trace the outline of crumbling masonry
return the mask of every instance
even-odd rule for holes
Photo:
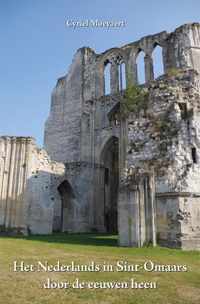
[[[52,94],[50,114],[45,126],[44,150],[37,148],[33,138],[1,136],[0,141],[0,228],[2,233],[11,232],[41,234],[49,234],[55,231],[80,232],[110,232],[119,234],[119,246],[141,246],[149,243],[184,249],[200,249],[200,35],[200,23],[182,25],[172,33],[162,32],[142,39],[119,48],[113,48],[97,55],[91,48],[80,48],[75,55],[67,75],[59,79]],[[137,58],[141,51],[145,53],[145,88],[147,95],[145,103],[124,117],[121,111],[121,106],[125,101],[124,80],[126,87],[138,84]],[[154,65],[152,54],[157,45],[162,48],[164,74],[154,81]],[[109,64],[110,70],[110,84],[105,84],[104,71]],[[110,94],[105,94],[106,86],[110,86]],[[125,76],[123,72],[122,65],[125,66]]]

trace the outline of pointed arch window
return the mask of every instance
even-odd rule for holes
[[[157,44],[155,44],[154,49],[152,54],[153,62],[154,78],[155,79],[159,77],[159,76],[164,74],[163,57],[163,51],[161,46]]]
[[[108,61],[107,60],[104,64],[104,94],[107,95],[111,93],[111,63]]]
[[[127,85],[126,84],[126,67],[124,62],[122,62],[122,63],[118,65],[119,82],[119,87],[120,91],[125,90]]]
[[[138,84],[144,84],[145,82],[145,62],[144,60],[145,54],[141,49],[136,59],[137,67],[137,74]]]

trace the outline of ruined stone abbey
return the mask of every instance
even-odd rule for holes
[[[200,249],[200,24],[195,23],[181,26],[171,33],[163,32],[148,36],[119,48],[112,48],[99,55],[87,47],[79,49],[76,53],[66,76],[59,78],[52,94],[50,113],[45,125],[44,149],[39,149],[31,137],[0,136],[0,233],[49,234],[55,231],[78,232],[99,232],[118,233],[120,246],[141,246],[151,243],[175,248],[192,249]],[[142,51],[144,53],[145,79],[146,100],[134,110],[123,116],[121,111],[125,98],[126,87],[138,84],[138,75],[137,58]],[[154,80],[154,63],[152,55],[157,46],[162,47],[162,55],[164,74]],[[105,84],[105,70],[109,67],[109,83]]]

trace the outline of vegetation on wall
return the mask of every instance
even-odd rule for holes
[[[137,85],[129,85],[125,91],[123,100],[120,105],[120,112],[122,116],[123,117],[127,117],[131,112],[134,113],[138,114],[141,110],[145,110],[144,111],[147,109],[147,105],[148,97],[149,94],[147,89]]]
[[[177,135],[178,131],[176,123],[170,120],[168,113],[168,112],[164,114],[166,115],[161,116],[154,121],[154,131],[159,133],[160,140],[166,140],[170,138],[170,139]]]
[[[168,150],[168,146],[172,147],[171,146],[172,144],[174,139],[177,138],[179,129],[180,128],[179,124],[178,124],[170,118],[170,114],[173,110],[173,103],[164,114],[165,115],[161,115],[154,121],[153,125],[154,127],[153,128],[154,132],[158,134],[157,140],[158,140],[159,145],[158,145],[160,153],[160,156],[165,157]]]
[[[169,68],[167,72],[167,74],[169,77],[172,76],[176,77],[177,76],[182,72],[184,71],[182,69],[173,67],[174,68]]]

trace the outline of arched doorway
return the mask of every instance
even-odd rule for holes
[[[72,188],[70,184],[67,180],[64,180],[58,187],[58,191],[61,197],[61,206],[60,225],[60,231],[68,231],[73,229],[72,225],[73,225],[72,221],[74,217],[74,202],[75,196]]]
[[[117,220],[118,216],[117,209],[118,191],[119,181],[119,142],[118,138],[113,136],[106,143],[101,153],[100,159],[101,163],[104,167],[104,225],[106,232],[111,233],[117,233],[117,229],[118,225]]]

